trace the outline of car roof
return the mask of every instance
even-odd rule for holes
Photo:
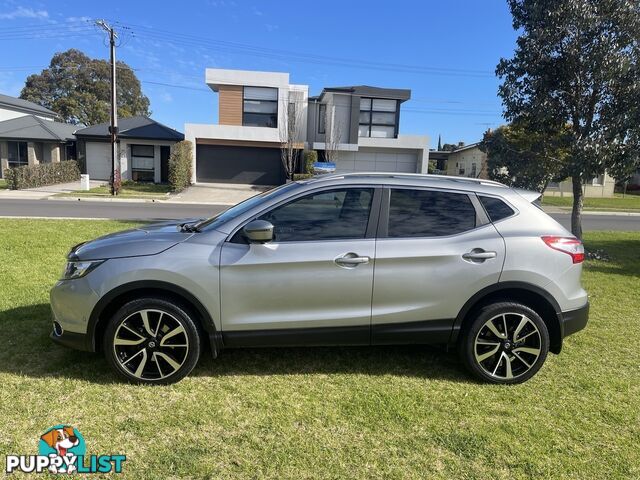
[[[505,195],[514,191],[506,185],[490,180],[476,178],[426,174],[367,172],[357,172],[353,173],[331,174],[318,175],[306,180],[299,181],[301,183],[310,185],[325,184],[364,183],[371,184],[407,186],[425,186],[448,189]]]

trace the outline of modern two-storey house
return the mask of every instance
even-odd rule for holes
[[[428,138],[424,136],[408,136],[399,134],[401,104],[410,98],[410,90],[357,86],[326,88],[317,96],[309,97],[309,86],[290,84],[288,73],[246,71],[218,69],[206,69],[206,82],[219,96],[218,124],[185,124],[185,138],[195,145],[193,161],[193,182],[239,183],[271,185],[284,183],[285,175],[281,160],[281,144],[293,135],[297,149],[315,149],[321,158],[335,161],[337,172],[365,171],[426,172],[428,163]]]

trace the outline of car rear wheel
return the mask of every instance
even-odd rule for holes
[[[542,318],[532,309],[519,303],[503,302],[488,305],[482,308],[462,336],[460,352],[464,364],[472,374],[481,380],[492,383],[507,384],[521,383],[532,377],[542,366],[548,354],[549,344],[548,330]]]
[[[150,297],[131,301],[122,306],[110,320],[104,335],[103,344],[106,358],[118,374],[131,382],[153,384],[169,384],[181,380],[196,366],[201,350],[200,339],[197,327],[187,310],[163,299]]]

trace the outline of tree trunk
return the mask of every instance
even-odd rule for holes
[[[582,240],[582,234],[581,217],[583,206],[583,196],[582,181],[580,176],[572,176],[573,196],[573,204],[571,222],[571,228],[572,232],[578,239]]]

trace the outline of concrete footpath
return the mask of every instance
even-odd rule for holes
[[[199,184],[190,186],[182,192],[175,194],[168,194],[159,198],[144,198],[91,196],[87,195],[69,196],[56,196],[62,193],[68,194],[80,189],[80,182],[73,182],[29,189],[19,190],[12,190],[6,189],[0,190],[0,199],[31,200],[40,200],[82,202],[110,202],[176,204],[193,205],[221,205],[232,206],[244,200],[267,190],[272,187],[231,184]],[[91,189],[106,183],[101,181],[91,181]]]

